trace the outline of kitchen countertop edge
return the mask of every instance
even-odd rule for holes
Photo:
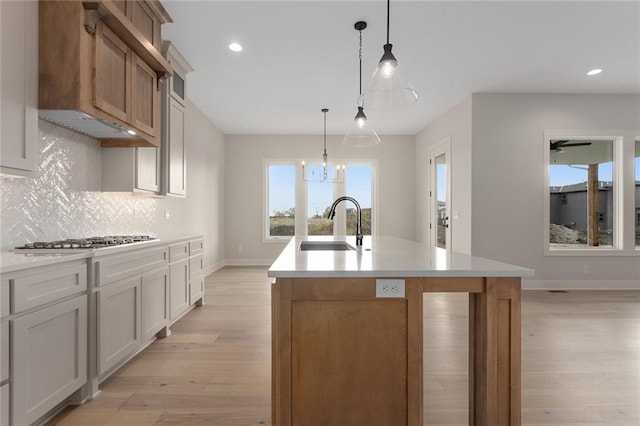
[[[534,275],[534,270],[485,258],[458,253],[449,253],[441,249],[431,251],[428,245],[393,237],[365,237],[363,246],[356,251],[303,251],[298,248],[302,241],[346,241],[355,246],[355,237],[315,237],[297,236],[292,238],[269,269],[268,276],[272,278],[347,278],[352,277],[375,278],[432,277],[530,277]]]

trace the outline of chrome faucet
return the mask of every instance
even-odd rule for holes
[[[345,201],[347,200],[353,202],[356,207],[357,212],[356,223],[356,246],[362,246],[363,241],[362,228],[362,211],[360,205],[354,198],[347,196],[342,196],[335,200],[330,208],[328,213],[327,218],[333,220],[335,215],[335,211],[337,206],[341,201]]]

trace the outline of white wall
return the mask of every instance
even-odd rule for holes
[[[471,157],[472,153],[471,136],[471,97],[467,97],[423,130],[416,135],[416,153],[415,157],[416,181],[416,231],[417,241],[426,243],[430,241],[429,229],[430,215],[429,195],[430,185],[430,175],[429,162],[430,150],[445,138],[450,138],[451,144],[451,152],[449,165],[451,169],[451,211],[455,210],[460,212],[459,219],[451,219],[451,244],[452,250],[463,253],[471,253]]]
[[[535,280],[572,281],[593,280],[615,288],[617,282],[640,288],[640,257],[592,256],[553,257],[544,255],[545,243],[543,233],[546,214],[544,210],[545,176],[547,172],[544,155],[548,147],[543,138],[544,129],[591,130],[640,130],[640,95],[541,95],[519,94],[473,94],[472,99],[472,248],[472,254],[529,267],[536,270]],[[586,265],[590,273],[583,273]]]
[[[322,153],[322,136],[234,135],[226,135],[226,233],[225,244],[226,260],[228,264],[270,264],[278,255],[286,243],[278,242],[263,242],[263,193],[264,183],[263,158],[295,159],[310,158],[320,158]],[[341,143],[343,136],[327,136],[327,149],[330,159],[378,159],[377,183],[377,231],[379,235],[386,235],[415,240],[415,160],[415,145],[413,136],[381,136],[382,144],[371,148],[348,148]]]

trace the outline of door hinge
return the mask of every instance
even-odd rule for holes
[[[430,159],[429,162],[430,166],[432,163],[432,159]]]
[[[432,229],[432,225],[430,222],[429,227],[429,229]]]

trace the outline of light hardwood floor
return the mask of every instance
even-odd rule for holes
[[[80,407],[70,407],[51,421],[49,425],[143,425],[166,424],[239,425],[270,425],[270,280],[266,275],[266,268],[225,268],[208,276],[206,282],[205,305],[190,312],[172,327],[172,335],[155,342],[101,385],[102,393],[94,400]],[[631,291],[550,293],[542,291],[524,291],[523,296],[522,391],[523,425],[640,425],[640,291]],[[452,294],[430,294],[424,296],[425,342],[425,425],[467,425],[467,296]]]

